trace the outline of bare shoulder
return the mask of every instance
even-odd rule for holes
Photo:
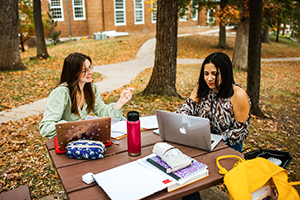
[[[239,101],[243,101],[243,100],[247,102],[248,102],[248,96],[244,89],[238,86],[235,85],[233,86],[234,94],[232,97],[232,99],[238,100]]]
[[[234,93],[232,97],[231,96],[231,101],[233,108],[234,115],[237,121],[242,122],[246,121],[248,117],[250,110],[250,106],[247,93],[246,94],[245,90],[238,86],[234,85],[233,88],[234,89]]]

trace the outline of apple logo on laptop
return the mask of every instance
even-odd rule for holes
[[[186,131],[184,127],[180,128],[179,129],[180,133],[185,134],[186,134]]]

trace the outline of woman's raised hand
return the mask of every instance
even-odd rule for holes
[[[128,102],[132,97],[132,94],[134,90],[134,88],[128,88],[124,90],[123,90],[121,94],[119,99],[115,105],[115,108],[118,110],[120,110],[124,104]]]

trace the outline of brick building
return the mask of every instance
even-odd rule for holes
[[[69,38],[89,36],[93,36],[94,33],[98,32],[109,31],[126,32],[130,33],[135,32],[145,32],[155,30],[156,24],[156,4],[150,4],[143,0],[41,0],[42,9],[42,13],[46,13],[49,9],[49,5],[50,5],[52,16],[58,22],[57,29],[61,31],[60,38]],[[199,13],[197,10],[196,14],[192,15],[188,12],[186,16],[180,18],[178,25],[180,27],[198,26],[207,26],[207,18],[204,10]],[[153,13],[149,11],[153,9]]]

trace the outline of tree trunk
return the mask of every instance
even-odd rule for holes
[[[240,21],[238,25],[235,43],[234,51],[232,60],[233,66],[234,68],[239,69],[245,71],[247,71],[248,67],[248,54],[249,34],[249,18],[245,18],[244,20]]]
[[[269,25],[266,25],[264,28],[262,35],[262,43],[269,43],[270,41],[269,37],[270,27]]]
[[[276,42],[279,42],[280,26],[280,21],[278,17],[277,19],[277,31],[276,38]]]
[[[226,42],[226,33],[225,22],[223,18],[225,18],[225,15],[224,14],[220,14],[222,15],[218,18],[220,18],[219,27],[219,40],[218,47],[223,49],[227,49],[229,48]],[[226,7],[228,0],[221,0],[220,5],[220,9],[223,11],[224,8]]]
[[[251,99],[252,103],[251,109],[251,113],[260,117],[265,117],[259,107],[260,88],[261,66],[261,46],[262,14],[262,0],[251,0],[249,3],[249,12],[250,16],[249,27],[249,39],[248,62],[247,85],[247,92]]]
[[[266,19],[266,24],[263,30],[262,37],[262,43],[269,43],[270,41],[269,37],[270,31],[270,27],[271,21],[270,16],[267,16]]]
[[[23,34],[20,34],[19,39],[20,37],[21,48],[22,52],[26,52],[25,51],[24,45]]]
[[[33,0],[34,12],[34,18],[35,28],[36,38],[37,52],[37,56],[35,57],[40,58],[46,59],[50,56],[49,55],[47,51],[44,34],[44,30],[42,21],[41,12],[41,1],[39,0]]]
[[[282,34],[284,37],[285,34],[286,24],[285,22],[282,30]]]
[[[0,30],[0,71],[26,70],[27,69],[22,62],[20,56],[19,46],[18,27],[18,1],[14,0],[4,0],[6,1],[1,1],[0,6],[0,25],[1,23]]]
[[[177,39],[178,17],[178,1],[160,0],[157,3],[157,12],[156,35],[156,40],[155,59],[153,71],[149,82],[147,86],[143,92],[143,95],[154,94],[165,94],[173,96],[179,96],[176,89],[176,69],[177,47]]]

